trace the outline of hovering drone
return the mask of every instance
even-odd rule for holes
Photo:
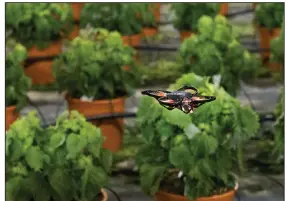
[[[169,110],[172,110],[176,108],[182,111],[187,114],[189,113],[193,113],[194,109],[197,108],[207,102],[210,102],[216,99],[214,96],[205,96],[199,95],[197,89],[193,87],[189,86],[183,86],[183,87],[177,90],[172,92],[163,90],[148,90],[142,91],[142,95],[147,95],[153,97],[163,106]]]

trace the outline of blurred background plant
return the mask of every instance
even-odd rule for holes
[[[142,26],[140,22],[136,16],[140,9],[139,9],[141,4],[131,3],[127,4],[117,3],[103,3],[99,4],[91,3],[85,3],[85,4],[81,13],[81,17],[80,24],[81,22],[81,27],[85,27],[89,25],[96,28],[103,28],[109,31],[118,31],[122,36],[138,34],[142,31]]]
[[[5,25],[7,29],[11,32],[11,37],[13,37],[27,48],[30,48],[35,45],[41,49],[48,47],[49,44],[54,41],[63,38],[63,36],[67,36],[71,30],[72,26],[72,11],[69,4],[65,3],[57,4],[59,3],[8,3],[6,6],[5,19],[6,17]]]
[[[28,101],[27,97],[27,93],[31,85],[31,81],[24,73],[22,62],[26,59],[27,55],[27,51],[25,47],[13,40],[7,40],[6,45],[5,71],[5,106],[7,107],[12,106],[16,106],[16,110],[19,112],[27,103]]]
[[[246,80],[254,78],[261,62],[255,57],[257,56],[251,54],[243,47],[235,36],[232,27],[224,16],[218,15],[214,18],[207,16],[202,16],[198,21],[198,34],[195,34],[185,40],[180,46],[179,53],[183,61],[183,65],[182,67],[186,73],[193,72],[198,75],[209,76],[220,75],[221,77],[220,85],[223,86],[228,93],[235,96],[240,86],[240,80]]]

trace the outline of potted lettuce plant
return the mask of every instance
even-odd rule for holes
[[[109,32],[104,29],[91,29],[84,30],[80,33],[80,37],[77,37],[66,46],[66,50],[55,60],[53,65],[54,75],[60,91],[67,91],[67,98],[69,110],[76,110],[88,117],[99,115],[104,115],[116,113],[123,113],[125,108],[125,98],[133,92],[133,87],[138,83],[136,65],[134,59],[135,51],[132,47],[124,45],[121,36],[118,32]],[[116,152],[120,147],[122,141],[123,131],[123,119],[118,118],[93,122],[101,127],[103,135],[107,137],[104,147]]]
[[[283,80],[284,72],[283,74],[284,64],[284,38],[285,30],[283,29],[281,29],[279,36],[271,40],[270,48],[271,52],[271,58],[269,66],[271,67],[271,69],[276,71],[280,73],[280,76],[283,78],[280,80]],[[284,26],[282,22],[282,27]]]
[[[220,7],[218,3],[173,3],[170,10],[174,12],[176,17],[174,21],[174,27],[178,29],[180,31],[181,41],[188,37],[193,33],[196,33],[198,30],[198,25],[197,25],[199,18],[203,15],[211,16],[212,17],[216,16],[219,12]]]
[[[254,55],[249,53],[239,42],[234,33],[232,27],[224,16],[218,15],[214,18],[207,16],[202,16],[198,22],[198,34],[194,34],[183,42],[180,46],[179,51],[179,55],[182,60],[182,65],[185,73],[192,72],[201,76],[219,76],[219,82],[229,94],[235,96],[240,86],[240,80],[248,81],[254,78],[258,69],[261,64],[260,60]]]
[[[265,49],[270,49],[270,44],[271,40],[279,36],[280,30],[283,23],[284,15],[284,3],[278,3],[280,2],[276,3],[258,3],[256,4],[255,13],[255,18],[254,20],[259,32],[260,42],[260,48]],[[261,55],[263,61],[270,59],[270,51],[264,51]]]
[[[10,36],[27,48],[28,54],[28,59],[31,61],[24,64],[28,66],[25,70],[25,74],[31,78],[33,85],[47,85],[52,83],[55,81],[52,75],[52,58],[59,55],[62,49],[62,40],[68,37],[73,27],[73,15],[71,6],[67,3],[7,3],[6,7],[5,18],[6,18],[5,25],[6,29],[10,32]]]
[[[62,201],[70,201],[74,200],[85,201],[107,201],[107,193],[102,189],[108,182],[112,160],[112,154],[100,146],[105,139],[101,134],[100,129],[87,122],[85,118],[76,111],[69,112],[71,113],[66,112],[58,117],[56,125],[46,128],[42,128],[40,124],[40,119],[36,116],[36,112],[31,112],[26,116],[19,119],[12,124],[6,135],[6,164],[6,200],[43,201],[55,200]]]
[[[211,95],[216,97],[216,100],[211,103],[203,105],[198,108],[191,114],[185,114],[181,111],[176,109],[172,110],[168,110],[160,105],[155,99],[146,96],[142,97],[137,114],[137,122],[141,130],[145,143],[139,150],[136,157],[136,162],[139,169],[141,185],[144,192],[150,196],[154,196],[157,201],[172,200],[181,200],[185,201],[192,200],[225,200],[232,201],[238,186],[236,175],[232,173],[233,169],[234,151],[241,144],[245,142],[257,133],[259,126],[257,114],[249,107],[242,107],[238,100],[229,95],[222,87],[217,87],[209,82],[207,77],[201,77],[191,73],[184,75],[168,88],[168,90],[176,90],[185,85],[196,87],[201,95]]]
[[[27,58],[27,52],[26,48],[22,45],[13,40],[8,40],[6,43],[5,71],[5,106],[6,106],[5,110],[6,122],[5,127],[6,125],[6,130],[9,129],[9,125],[17,119],[19,115],[19,111],[26,105],[28,100],[27,93],[31,86],[31,79],[27,77],[24,73],[24,69],[21,63]]]
[[[135,3],[86,3],[83,8],[81,15],[81,19],[80,21],[81,27],[85,27],[89,25],[96,28],[103,28],[109,31],[118,31],[122,36],[124,43],[133,46],[137,46],[140,44],[140,40],[141,36],[142,26],[137,17],[137,14],[139,10],[139,6]]]

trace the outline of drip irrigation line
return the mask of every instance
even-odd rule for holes
[[[244,14],[253,13],[254,11],[254,9],[253,8],[250,8],[242,10],[239,11],[226,14],[227,19],[228,18],[232,17],[236,17],[236,16]]]
[[[109,187],[105,186],[103,187],[109,190],[109,191],[113,193],[113,194],[117,199],[118,201],[122,201],[117,193]]]

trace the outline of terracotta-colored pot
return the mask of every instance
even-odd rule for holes
[[[52,42],[47,48],[43,49],[39,49],[35,46],[31,47],[28,51],[28,56],[29,58],[42,57],[52,56],[56,56],[60,54],[62,50],[62,41],[54,41],[56,42]]]
[[[267,28],[263,27],[259,27],[258,30],[259,30],[260,44],[260,48],[263,49],[269,49],[270,47],[270,30]],[[263,60],[265,60],[269,58],[270,54],[270,52],[269,51],[265,52],[267,51],[263,52],[262,52],[261,56]]]
[[[142,33],[143,37],[151,37],[157,34],[158,32],[157,28],[146,27],[142,29]]]
[[[27,68],[24,69],[25,75],[31,78],[32,80],[32,84],[49,84],[55,82],[55,78],[53,77],[52,70],[52,60],[50,59],[45,59],[37,61],[30,63],[32,64],[28,64]],[[60,54],[62,50],[62,41],[58,41],[51,43],[47,48],[43,49],[38,49],[38,48],[34,46],[28,50],[28,58],[30,59],[42,57],[51,57],[56,56]]]
[[[72,6],[74,20],[78,21],[79,19],[80,21],[80,15],[82,7],[83,9],[84,3],[71,3],[71,8]]]
[[[140,34],[136,34],[128,36],[122,36],[123,42],[125,45],[129,45],[134,47],[139,45],[141,40],[141,34],[139,33]]]
[[[267,64],[270,71],[275,72],[280,72],[282,67],[280,63],[272,62],[269,61]],[[270,33],[270,42],[271,44],[271,40],[275,39],[275,38],[279,37],[281,29],[279,28],[275,28],[271,30]]]
[[[158,22],[160,21],[160,13],[161,3],[153,3],[153,5],[152,9],[155,17],[155,21]]]
[[[190,31],[180,31],[180,39],[182,43],[184,40],[192,35],[192,32]]]
[[[220,8],[219,14],[220,13],[222,15],[227,15],[228,13],[228,3],[221,3]]]
[[[79,99],[72,98],[67,94],[66,98],[68,105],[69,110],[76,110],[82,114],[86,117],[89,117],[99,115],[117,113],[123,113],[125,109],[125,98],[118,98],[110,100],[97,100],[90,102],[82,101]],[[91,122],[100,128],[104,137],[106,137],[106,141],[104,142],[103,147],[110,150],[110,151],[115,152],[119,150],[121,146],[122,142],[124,122],[123,118],[116,118],[112,119],[96,120]]]
[[[14,106],[8,106],[10,107],[6,107],[5,110],[5,129],[7,130],[9,129],[11,124],[19,117],[19,113],[16,111],[16,107]]]
[[[255,11],[256,7],[256,3],[252,3],[252,7]]]
[[[235,188],[234,189],[220,195],[216,195],[208,197],[203,197],[195,199],[195,201],[233,201],[233,199],[235,195],[235,193],[238,189],[238,183],[237,183]],[[173,194],[161,191],[160,191],[155,194],[155,201],[189,201],[189,199],[185,196]]]
[[[74,24],[74,26],[73,30],[70,35],[69,38],[71,40],[72,40],[78,36],[79,36],[80,30],[80,28],[78,24]]]
[[[107,201],[108,200],[108,196],[107,192],[103,189],[101,189],[102,194],[103,196],[102,201]]]
[[[44,60],[42,61],[38,61],[28,66],[30,67],[25,68],[24,71],[25,75],[31,78],[33,86],[34,85],[38,85],[54,83],[55,81],[52,70],[52,65],[53,61],[51,60]]]

